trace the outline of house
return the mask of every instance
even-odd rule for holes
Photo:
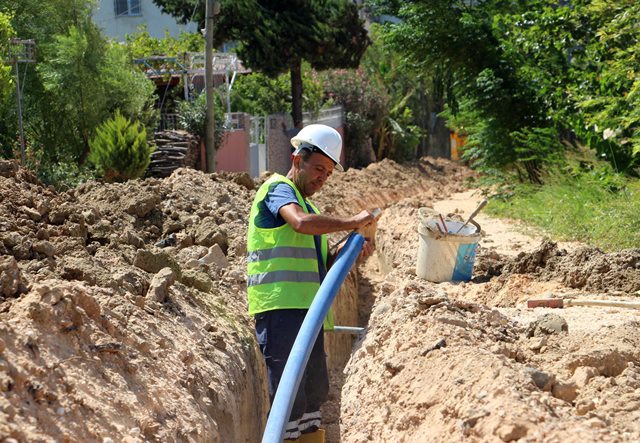
[[[151,36],[157,38],[163,38],[167,32],[174,37],[178,37],[181,32],[197,32],[197,23],[179,24],[175,18],[167,14],[162,13],[160,8],[151,0],[99,0],[93,14],[93,20],[102,30],[105,35],[119,41],[124,41],[127,34],[131,34],[137,31],[139,26],[144,25]]]

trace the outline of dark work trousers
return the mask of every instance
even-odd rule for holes
[[[303,309],[284,309],[260,313],[255,316],[257,339],[265,360],[268,373],[270,399],[272,403],[290,352],[307,311]],[[304,413],[319,411],[321,404],[325,402],[328,395],[329,385],[323,336],[323,330],[321,329],[315,342],[300,384],[292,409],[289,421],[299,420]]]

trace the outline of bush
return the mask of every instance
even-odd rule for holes
[[[73,159],[65,161],[61,161],[56,163],[41,163],[37,171],[38,178],[45,184],[52,185],[58,190],[65,191],[75,187],[82,183],[96,178],[95,171],[88,164],[78,165]]]
[[[97,134],[90,143],[91,151],[89,155],[89,161],[94,164],[99,173],[108,181],[124,181],[142,176],[150,162],[153,147],[149,146],[146,135],[146,129],[138,122],[133,122],[116,111],[115,116],[102,124],[97,130]]]
[[[290,113],[292,107],[290,73],[282,74],[275,78],[270,77],[261,73],[254,73],[238,77],[231,92],[231,110],[237,112],[245,112],[255,116],[264,116],[283,112]],[[318,75],[307,62],[303,62],[302,67],[303,97],[303,111],[317,114],[323,105],[324,95],[322,82]]]
[[[180,101],[176,103],[176,108],[178,116],[178,123],[181,128],[195,136],[201,141],[206,140],[206,95],[202,93],[190,101]],[[225,131],[227,130],[224,115],[220,105],[216,102],[214,105],[214,118],[215,122],[214,145],[216,150],[221,146],[224,140]]]

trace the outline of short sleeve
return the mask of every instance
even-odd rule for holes
[[[299,204],[296,194],[292,187],[286,183],[278,183],[267,195],[264,202],[274,218],[280,218],[279,214],[279,210],[284,206],[291,203]]]
[[[256,220],[256,225],[261,228],[275,228],[283,225],[287,222],[279,215],[279,209],[290,203],[299,204],[297,197],[293,188],[287,183],[280,182],[275,184],[269,191],[264,200],[258,205],[259,211]]]

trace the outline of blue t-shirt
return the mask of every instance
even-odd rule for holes
[[[293,188],[287,183],[280,182],[272,184],[265,198],[258,205],[258,213],[255,220],[256,226],[267,229],[276,228],[285,224],[286,222],[279,213],[280,208],[288,204],[299,204],[296,194]],[[326,274],[326,270],[322,259],[321,248],[321,236],[315,234],[314,239],[319,266],[320,282],[322,282]],[[310,205],[305,201],[309,213],[316,213]]]

